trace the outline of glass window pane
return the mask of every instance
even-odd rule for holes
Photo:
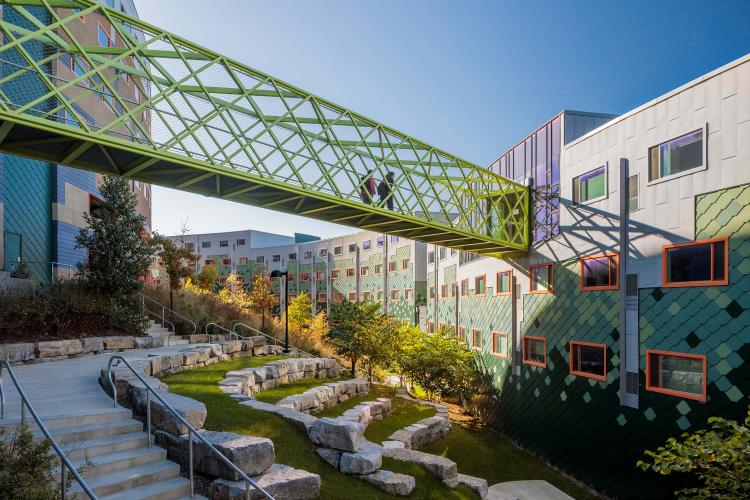
[[[699,395],[703,395],[703,360],[699,358],[692,358],[659,354],[650,354],[650,380],[652,385],[659,388]]]
[[[543,340],[526,338],[524,340],[524,356],[527,361],[544,364],[546,355],[545,350],[545,344]]]
[[[713,243],[714,261],[713,280],[721,280],[725,279],[725,242],[723,241]]]
[[[672,248],[667,250],[667,274],[668,282],[673,283],[701,281],[711,281],[711,244],[699,244]]]
[[[537,291],[545,291],[550,289],[550,266],[539,266],[531,269],[532,277],[532,290]]]
[[[614,277],[615,263],[612,257],[602,256],[604,257],[591,258],[583,260],[583,286],[588,287],[609,286],[615,284]]]
[[[574,202],[579,203],[584,202],[605,196],[607,192],[606,179],[606,168],[603,166],[592,171],[577,177],[573,179]]]
[[[598,346],[593,346],[578,344],[572,344],[572,353],[571,351],[573,371],[592,374],[592,375],[605,376],[605,348]]]

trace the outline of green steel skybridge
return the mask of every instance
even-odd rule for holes
[[[497,255],[527,250],[529,243],[529,189],[337,105],[148,24],[89,0],[0,0],[2,41],[0,48],[0,151],[6,152],[299,215],[395,235],[482,254]]]

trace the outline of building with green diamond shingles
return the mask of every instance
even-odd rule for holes
[[[621,116],[563,111],[493,162],[491,169],[511,179],[529,183],[533,189],[532,251],[497,260],[379,234],[363,232],[331,240],[311,241],[252,250],[244,262],[247,276],[282,268],[290,270],[290,296],[305,290],[314,294],[317,310],[343,300],[376,300],[391,314],[435,332],[441,325],[476,349],[497,396],[491,426],[553,466],[610,497],[668,498],[678,483],[639,471],[635,465],[645,449],[654,449],[670,437],[705,426],[710,415],[742,420],[750,402],[750,173],[750,56],[746,56]],[[223,277],[243,264],[226,261]]]

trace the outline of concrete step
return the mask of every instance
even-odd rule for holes
[[[132,433],[142,431],[144,427],[142,423],[133,419],[126,420],[92,424],[52,429],[50,432],[55,440],[59,444],[84,441],[107,437],[115,435]],[[38,437],[42,436],[41,431],[35,431],[34,435]]]
[[[81,458],[73,461],[73,465],[77,468],[83,468],[83,476],[87,481],[103,474],[109,474],[123,470],[146,465],[166,459],[166,450],[155,445],[151,448],[143,447],[135,449],[120,451],[104,455],[93,457]]]
[[[97,439],[92,439],[62,444],[61,447],[70,460],[76,460],[86,457],[90,458],[113,453],[145,447],[148,445],[148,435],[144,432],[133,432],[131,433],[114,435]]]
[[[190,483],[188,479],[178,476],[171,479],[144,485],[119,492],[115,494],[98,497],[103,500],[169,500],[181,498],[190,498]],[[191,498],[195,499],[197,498],[202,499],[206,497],[196,495]]]
[[[165,481],[179,476],[180,467],[176,463],[165,460],[160,460],[147,464],[129,468],[103,475],[94,477],[86,481],[95,494],[99,497],[121,493],[127,490]],[[79,485],[75,482],[70,489],[71,497],[83,500],[87,497]],[[128,498],[158,498],[160,497],[134,496],[128,495]],[[183,491],[182,495],[187,494]]]
[[[41,415],[44,424],[50,432],[55,429],[85,425],[101,424],[121,421],[132,420],[132,411],[121,407],[113,408],[95,410],[87,409],[72,410],[65,413],[49,413]],[[20,422],[20,416],[15,416],[0,421],[0,425],[10,427],[16,427]],[[32,430],[37,428],[35,423],[27,412],[26,421]],[[6,416],[10,409],[6,400]],[[34,407],[39,411],[35,403]]]
[[[170,339],[169,343],[169,347],[170,346],[189,345],[189,341],[184,339]]]

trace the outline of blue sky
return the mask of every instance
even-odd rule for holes
[[[750,1],[437,1],[273,0],[220,0],[135,0],[142,19],[481,165],[486,165],[545,120],[564,108],[620,114],[750,52]],[[172,235],[185,218],[192,233],[252,228],[287,234],[302,232],[326,237],[350,232],[354,229],[155,187],[153,213],[155,229]]]

